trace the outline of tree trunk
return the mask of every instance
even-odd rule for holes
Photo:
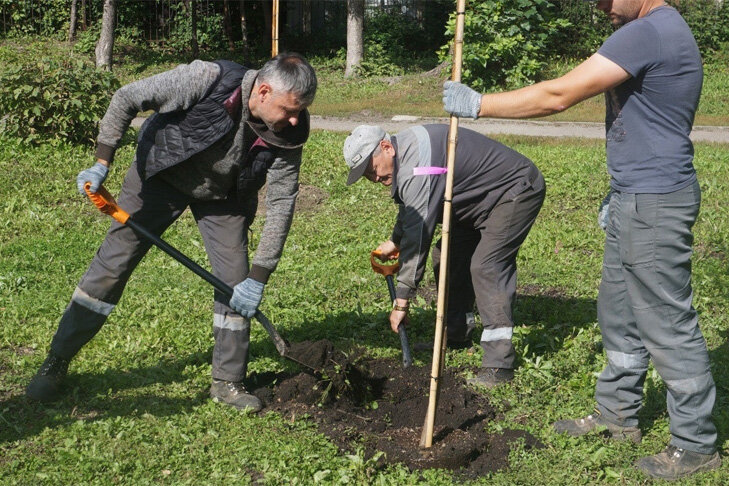
[[[226,35],[228,42],[228,47],[230,52],[235,52],[235,45],[233,29],[231,10],[229,3],[229,0],[223,0],[223,23],[224,31]]]
[[[262,10],[264,21],[265,34],[268,39],[271,39],[272,29],[272,6],[273,0],[270,0],[262,3]]]
[[[347,51],[345,73],[345,77],[353,77],[356,73],[356,69],[361,63],[363,56],[363,35],[364,13],[364,0],[347,0]]]
[[[245,11],[245,0],[240,0],[240,4],[239,8],[240,12],[240,18],[241,38],[243,46],[243,55],[247,57],[248,49],[248,38],[247,23]]]
[[[311,0],[304,0],[302,7],[302,31],[305,36],[311,35],[312,31],[312,24],[311,26],[312,18],[311,10],[312,8]]]
[[[82,0],[82,4],[81,11],[82,19],[81,23],[84,30],[86,30],[88,26],[87,25],[87,4],[86,0]]]
[[[194,0],[187,0],[186,5],[190,13],[191,19],[191,43],[192,55],[196,60],[199,56],[199,46],[197,36],[197,2]]]
[[[77,0],[71,0],[71,7],[69,28],[68,41],[73,42],[76,37],[77,11]]]
[[[112,58],[114,39],[114,34],[117,6],[117,0],[104,0],[101,34],[95,50],[96,60],[96,68],[107,70],[112,70]]]

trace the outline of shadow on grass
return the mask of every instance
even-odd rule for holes
[[[36,435],[46,428],[65,426],[80,420],[93,421],[110,417],[150,414],[156,416],[168,416],[186,412],[203,403],[208,397],[208,388],[190,389],[190,394],[179,398],[172,398],[150,392],[129,397],[112,397],[106,392],[136,389],[158,384],[164,385],[190,380],[183,371],[189,366],[200,366],[210,362],[212,350],[193,353],[179,360],[162,360],[153,366],[136,368],[125,371],[110,369],[102,373],[73,373],[73,362],[66,383],[67,395],[57,402],[43,404],[29,400],[25,397],[23,389],[0,401],[0,444],[19,440]]]
[[[152,391],[128,397],[109,396],[121,391],[191,381],[184,372],[186,368],[210,364],[213,349],[195,352],[176,360],[160,360],[157,365],[126,370],[110,369],[100,373],[74,373],[72,368],[67,380],[68,395],[53,404],[41,404],[30,401],[24,396],[24,390],[16,390],[0,402],[0,443],[12,442],[36,435],[46,428],[63,427],[80,420],[93,421],[111,417],[150,414],[156,416],[169,416],[187,412],[208,400],[207,387],[191,388],[186,396],[172,398]],[[530,343],[530,353],[544,355],[559,351],[562,344],[580,328],[595,322],[594,301],[554,295],[521,295],[515,307],[515,316],[518,323],[533,326],[526,338]],[[337,348],[368,347],[392,347],[395,354],[401,348],[396,334],[391,332],[387,323],[389,312],[367,313],[350,311],[329,316],[322,322],[303,322],[283,332],[290,342],[325,339],[332,340]],[[411,330],[411,341],[432,341],[435,313],[432,308],[416,310],[415,324]],[[280,357],[288,371],[280,373],[266,372],[250,374],[247,381],[253,388],[270,386],[275,380],[297,369],[296,365]],[[251,343],[251,358],[278,356],[274,346],[265,334],[259,334]],[[422,352],[420,358],[428,361],[432,352]],[[474,344],[478,343],[480,332],[476,331],[473,336]]]
[[[519,326],[526,326],[527,332],[520,334],[517,350],[526,349],[529,357],[546,356],[559,352],[565,343],[582,329],[592,326],[596,323],[596,301],[592,299],[570,297],[552,289],[543,291],[529,288],[519,292],[514,308],[514,321]],[[330,339],[337,345],[348,341],[353,346],[384,348],[391,347],[395,353],[401,348],[398,336],[390,330],[388,318],[389,310],[387,293],[384,289],[382,295],[375,295],[373,301],[382,302],[382,312],[364,313],[355,310],[328,315],[324,320],[302,321],[282,332],[285,338],[292,342],[308,340]],[[411,345],[417,342],[433,343],[436,317],[435,306],[436,295],[433,289],[419,289],[419,296],[424,298],[426,306],[416,306],[411,312],[408,333]],[[471,337],[473,346],[479,346],[481,329],[478,325]],[[429,360],[432,351],[417,353],[420,358]],[[263,344],[266,353],[276,353],[272,345]]]

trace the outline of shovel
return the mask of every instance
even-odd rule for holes
[[[88,181],[84,187],[89,198],[101,212],[107,214],[120,223],[130,227],[134,231],[148,240],[156,246],[209,283],[215,288],[229,298],[233,297],[233,288],[232,288],[160,238],[133,220],[128,213],[118,206],[111,194],[101,185],[96,193],[90,193],[90,184]],[[272,324],[262,312],[257,310],[255,316],[265,329],[273,342],[279,355],[297,363],[316,372],[319,371],[311,365],[297,359],[291,355],[289,343],[281,337]]]
[[[372,250],[370,259],[372,268],[375,272],[384,276],[387,282],[389,292],[391,300],[394,304],[396,297],[394,281],[393,275],[399,270],[399,262],[391,265],[387,265],[376,261],[376,257],[379,258],[382,254],[377,250]],[[400,338],[403,355],[403,368],[407,368],[412,365],[412,358],[405,326],[401,323],[398,327],[398,334]],[[399,253],[394,256],[397,258]]]

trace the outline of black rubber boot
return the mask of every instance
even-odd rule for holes
[[[636,468],[648,475],[652,477],[672,480],[691,475],[698,472],[716,469],[721,466],[721,459],[717,451],[712,454],[704,454],[686,450],[670,445],[665,450],[658,454],[639,459],[635,464]]]
[[[595,410],[593,413],[583,418],[575,419],[569,419],[557,421],[553,425],[554,430],[559,433],[565,433],[571,436],[576,437],[584,435],[594,430],[599,430],[606,429],[611,438],[620,441],[625,440],[629,440],[635,443],[640,443],[642,438],[642,434],[639,428],[622,426],[611,423],[602,418],[599,411]]]
[[[498,385],[511,382],[514,377],[514,370],[505,368],[482,368],[477,374],[476,376],[467,380],[467,384],[482,386],[480,387],[492,388]]]
[[[223,403],[231,406],[237,409],[245,411],[257,412],[261,410],[262,404],[260,399],[247,391],[244,385],[240,382],[227,381],[214,379],[210,389],[210,395],[213,401],[217,403]]]
[[[63,391],[63,383],[67,373],[70,360],[64,359],[50,351],[48,356],[30,382],[26,390],[26,395],[29,399],[44,402],[48,402],[56,400],[61,397]]]

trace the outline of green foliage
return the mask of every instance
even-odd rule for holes
[[[36,143],[50,139],[63,139],[75,143],[92,143],[96,134],[96,124],[105,111],[112,94],[120,85],[111,73],[96,70],[91,63],[68,58],[44,57],[39,60],[30,58],[19,59],[14,63],[6,64],[0,72],[0,113],[4,113],[0,121],[0,130],[9,135],[20,137],[27,142]]]
[[[76,37],[76,40],[73,45],[74,52],[75,51],[82,54],[87,54],[93,56],[95,52],[95,47],[100,35],[101,27],[101,22],[92,24],[89,28],[78,33]]]
[[[33,34],[37,34],[58,39],[65,39],[67,35],[70,15],[70,9],[68,0],[0,0],[0,14],[2,14],[7,37],[21,37]]]
[[[534,81],[549,57],[549,49],[550,41],[560,29],[569,25],[567,21],[556,17],[552,3],[546,0],[476,0],[468,3],[465,18],[465,39],[463,51],[463,80],[476,89],[484,91],[498,86],[517,87]],[[447,33],[452,39],[455,32],[455,13],[448,22]],[[440,50],[441,59],[448,59],[452,56],[449,52],[450,45],[446,45]]]
[[[223,30],[223,19],[221,14],[214,13],[197,17],[197,23],[196,27],[197,41],[201,49],[207,49],[216,50],[223,49],[226,45],[226,36]],[[192,22],[191,17],[184,3],[171,4],[172,11],[175,12],[175,20],[169,37],[165,42],[165,46],[170,49],[184,52],[191,50],[192,30]]]
[[[408,70],[416,67],[422,70],[422,66],[433,66],[436,60],[432,54],[423,49],[424,42],[429,36],[416,20],[399,12],[378,12],[371,17],[366,19],[363,36],[364,46],[364,56],[358,71],[362,76],[387,76],[400,75]],[[342,52],[346,57],[346,49]]]
[[[550,57],[562,57],[570,59],[584,59],[593,54],[613,31],[609,21],[603,13],[596,8],[596,4],[582,0],[561,0],[552,2],[557,10],[559,17],[569,22],[564,25],[555,33],[550,45]]]
[[[687,1],[669,0],[669,4],[673,5],[681,14],[691,28],[698,45],[703,55],[710,55],[721,49],[722,43],[729,42],[729,3],[725,1],[718,3],[714,0],[699,0]]]

